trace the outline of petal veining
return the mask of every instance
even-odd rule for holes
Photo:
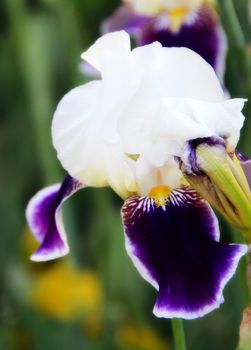
[[[151,197],[131,197],[126,200],[122,210],[127,251],[141,275],[158,290],[158,295],[154,309],[154,314],[159,317],[181,317],[187,319],[191,319],[202,316],[219,307],[223,300],[223,289],[235,271],[239,260],[247,251],[247,247],[243,245],[230,245],[219,243],[219,232],[217,220],[209,205],[193,190],[184,188],[172,192],[166,205],[157,207]]]

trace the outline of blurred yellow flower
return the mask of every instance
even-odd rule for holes
[[[138,350],[168,350],[167,341],[162,338],[152,329],[148,327],[135,325],[128,323],[123,325],[119,328],[117,336],[117,340],[119,345],[119,349],[130,349],[134,348]]]
[[[49,316],[57,318],[65,321],[82,320],[90,316],[92,319],[101,314],[103,294],[102,287],[100,281],[95,273],[89,270],[79,271],[64,263],[58,263],[41,272],[35,278],[32,295],[32,299],[35,307],[43,313]]]

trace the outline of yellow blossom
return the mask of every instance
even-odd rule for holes
[[[49,316],[57,318],[62,320],[69,321],[78,319],[82,319],[88,316],[94,317],[95,315],[100,314],[102,306],[102,287],[100,281],[94,272],[86,270],[84,271],[79,271],[70,266],[63,263],[58,263],[41,272],[36,276],[32,295],[34,306],[43,313]]]
[[[166,341],[161,337],[152,329],[148,327],[143,326],[139,326],[131,324],[124,324],[119,328],[117,336],[118,341],[120,348],[125,349],[129,349],[134,348],[138,350],[167,350],[168,348]]]

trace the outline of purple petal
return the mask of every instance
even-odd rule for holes
[[[26,211],[26,216],[28,224],[32,232],[40,244],[39,248],[36,251],[31,257],[31,260],[36,261],[45,261],[54,259],[66,255],[69,251],[68,245],[62,218],[62,206],[63,202],[79,189],[83,187],[81,183],[68,175],[62,184],[58,184],[47,187],[38,192],[29,202]]]
[[[103,34],[106,33],[120,30],[125,29],[129,34],[136,35],[141,32],[142,28],[146,25],[144,24],[148,23],[150,19],[151,21],[151,17],[147,16],[139,15],[135,13],[130,5],[126,4],[121,6],[115,11],[113,15],[108,18],[103,22],[101,27],[101,31]]]
[[[238,159],[239,160],[243,170],[246,176],[247,181],[249,185],[250,191],[251,189],[251,159],[247,157],[247,156],[236,150],[235,153]]]
[[[166,206],[157,207],[151,197],[131,197],[127,199],[122,209],[127,252],[133,261],[140,274],[158,290],[158,297],[153,311],[156,316],[169,318],[176,317],[191,319],[202,316],[219,307],[223,300],[223,289],[236,270],[239,260],[247,251],[247,247],[243,245],[230,245],[219,243],[219,232],[217,220],[209,205],[193,190],[187,188],[172,191]]]

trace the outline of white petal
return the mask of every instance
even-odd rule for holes
[[[227,100],[222,103],[209,103],[198,101],[192,100],[188,101],[191,107],[194,119],[201,125],[203,125],[209,129],[211,134],[220,136],[226,139],[228,147],[232,150],[234,150],[238,142],[240,129],[243,127],[244,117],[241,111],[243,108],[245,101],[244,99],[233,99],[231,100]]]
[[[95,68],[99,71],[101,71],[101,66],[103,57],[107,54],[111,55],[117,55],[122,56],[130,53],[130,38],[128,34],[124,31],[119,31],[117,32],[109,33],[104,35],[98,39],[96,41],[88,50],[82,53],[81,58],[85,60]]]
[[[102,99],[103,87],[101,81],[95,81],[73,89],[64,96],[58,106],[53,118],[52,129],[53,144],[57,151],[59,160],[70,175],[88,186],[93,186],[97,187],[110,185],[118,193],[123,197],[132,189],[135,190],[135,183],[133,173],[131,166],[131,159],[124,155],[119,145],[113,142],[112,136],[110,142],[103,136],[109,133],[105,131],[107,127],[105,118],[106,114],[102,112]],[[101,107],[98,103],[101,102]]]
[[[96,169],[94,183],[100,186],[105,185],[106,181],[103,175],[99,170],[99,159],[93,160],[97,152],[98,134],[97,135],[98,124],[95,131],[93,123],[94,119],[98,122],[94,107],[98,101],[101,87],[101,82],[95,81],[76,88],[72,90],[61,100],[53,117],[52,132],[53,143],[57,151],[58,157],[65,169],[74,177],[86,183],[86,180],[82,178],[81,173],[87,171],[89,172],[93,167]],[[97,139],[96,142],[91,142],[92,138]]]
[[[167,96],[186,98],[192,98],[207,101],[218,102],[224,100],[224,93],[217,77],[212,67],[200,56],[192,50],[185,48],[163,48],[164,53],[163,66],[159,68],[162,75],[162,78],[159,84],[162,84],[163,92]]]
[[[143,196],[148,194],[152,188],[158,185],[166,185],[172,188],[179,188],[181,184],[182,174],[177,163],[173,159],[169,159],[164,166],[160,167],[156,167],[149,163],[146,158],[140,156],[136,163],[136,172],[137,180],[139,184],[138,194]]]
[[[219,50],[218,54],[216,58],[216,65],[215,70],[223,86],[224,86],[224,78],[225,72],[226,58],[228,46],[227,38],[225,33],[223,29],[220,24],[218,24],[217,31],[218,31],[219,43]],[[225,94],[226,96],[226,91]]]
[[[53,142],[61,162],[67,171],[81,182],[89,186],[110,186],[123,197],[142,188],[147,188],[142,177],[138,175],[137,164],[133,159],[144,159],[151,167],[146,177],[149,184],[152,180],[156,167],[169,182],[167,168],[174,157],[182,155],[184,144],[189,140],[200,137],[217,136],[225,137],[229,147],[234,147],[238,141],[240,129],[243,123],[241,111],[243,100],[224,101],[224,93],[212,67],[196,53],[186,48],[164,48],[157,42],[130,51],[129,35],[123,31],[107,34],[99,39],[83,56],[91,65],[100,71],[102,79],[76,88],[66,95],[59,104],[54,116],[52,128]]]

